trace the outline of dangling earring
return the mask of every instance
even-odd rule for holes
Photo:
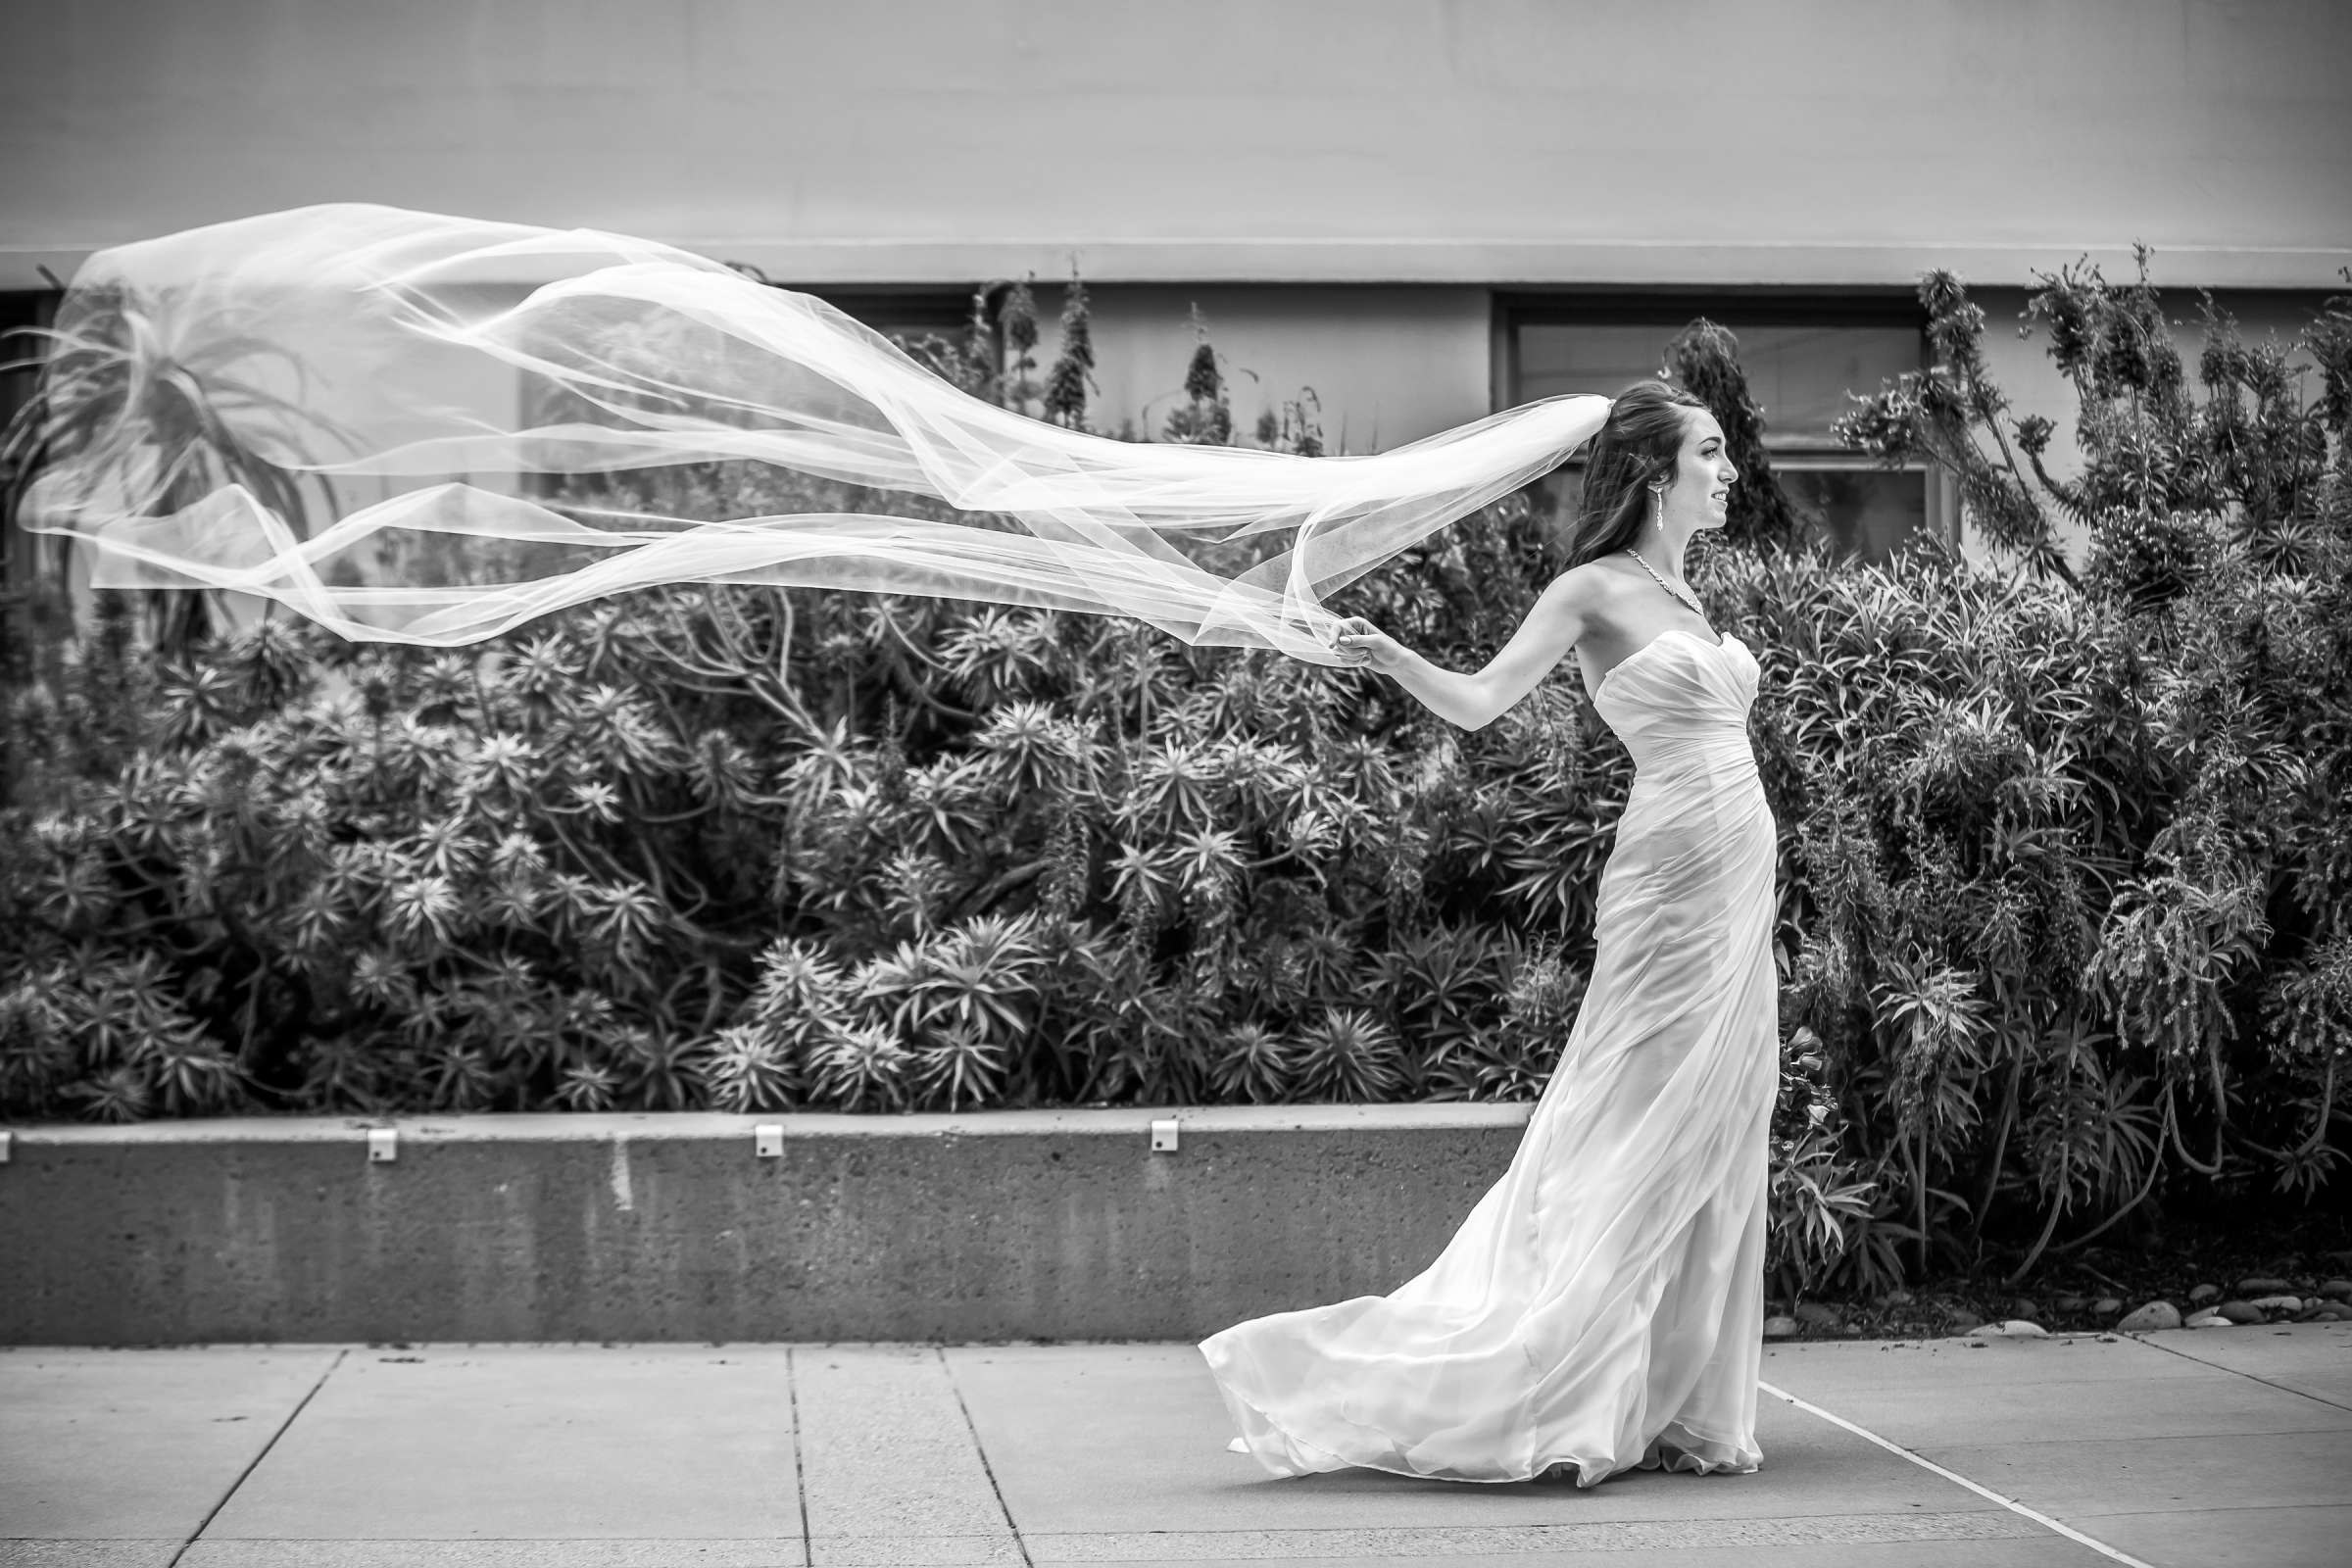
[[[1653,498],[1653,519],[1660,533],[1664,532],[1663,515],[1663,487],[1651,486]]]

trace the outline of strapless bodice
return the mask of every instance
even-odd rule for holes
[[[1726,764],[1753,771],[1753,751],[1747,735],[1747,715],[1756,694],[1760,665],[1744,644],[1727,633],[1716,643],[1677,627],[1659,635],[1609,669],[1593,695],[1593,705],[1633,757],[1638,777],[1655,777],[1663,772]]]

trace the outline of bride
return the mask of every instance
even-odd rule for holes
[[[1464,728],[1482,727],[1522,698],[1573,648],[1594,707],[1632,754],[1637,772],[1597,892],[1593,968],[1581,1010],[1512,1160],[1432,1264],[1390,1294],[1266,1316],[1229,1327],[1200,1345],[1248,1451],[1278,1477],[1352,1466],[1459,1481],[1511,1482],[1558,1472],[1587,1487],[1629,1468],[1752,1472],[1762,1460],[1754,1436],[1761,1333],[1768,1125],[1777,1079],[1776,983],[1771,952],[1777,839],[1744,728],[1759,666],[1743,643],[1713,631],[1681,570],[1691,534],[1723,525],[1735,472],[1719,423],[1696,398],[1651,381],[1617,397],[1593,445],[1568,570],[1550,584],[1507,645],[1476,675],[1442,670],[1357,617],[1340,623],[1340,655],[1388,675],[1436,712]]]

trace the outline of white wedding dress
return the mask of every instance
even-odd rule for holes
[[[1485,1482],[1524,1481],[1558,1467],[1586,1487],[1627,1468],[1751,1471],[1762,1461],[1753,1434],[1760,1362],[1768,1125],[1777,1084],[1777,983],[1770,943],[1775,912],[1776,834],[1745,729],[1759,666],[1743,643],[1671,630],[1608,670],[1594,706],[1631,753],[1637,771],[1598,888],[1594,964],[1581,1010],[1510,1163],[1431,1265],[1393,1292],[1243,1321],[1200,1344],[1248,1451],[1278,1476],[1360,1466],[1417,1477]]]

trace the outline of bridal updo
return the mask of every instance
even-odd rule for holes
[[[1694,394],[1655,379],[1640,381],[1614,397],[1604,424],[1591,441],[1581,496],[1569,540],[1568,566],[1573,567],[1620,551],[1635,541],[1651,509],[1646,485],[1676,472],[1690,409],[1704,411],[1708,406]]]

